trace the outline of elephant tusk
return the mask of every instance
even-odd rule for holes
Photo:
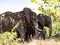
[[[36,25],[35,27],[38,31],[42,31],[43,30],[39,29]]]

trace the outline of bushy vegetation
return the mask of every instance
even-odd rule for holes
[[[58,21],[54,22],[53,22],[52,26],[53,32],[51,33],[55,34],[60,33],[60,22]]]
[[[47,15],[55,17],[54,18],[55,21],[60,14],[60,0],[31,0],[32,3],[34,3],[38,5],[37,10],[40,10],[38,11],[42,12]]]
[[[19,42],[22,40],[20,38],[16,38],[17,34],[16,36],[16,32],[11,33],[13,32],[6,32],[2,34],[0,34],[0,45],[60,45],[60,40],[58,43],[55,39],[51,39],[41,40],[37,40],[33,39],[32,41],[28,42],[24,42],[24,44]],[[15,40],[14,41],[14,39],[15,39]]]
[[[0,45],[18,45],[16,44],[20,43],[21,39],[20,38],[16,38],[17,36],[16,32],[6,32],[2,34],[0,34]]]
[[[37,0],[31,0],[31,2],[38,5],[37,10],[39,10],[41,14],[42,11],[43,14],[51,16],[52,20],[52,31],[53,29],[52,34],[53,35],[54,35],[58,33],[60,33],[60,9],[59,4],[60,6],[60,1],[58,0],[39,0],[41,1]],[[48,31],[50,29],[46,28],[47,29],[47,36],[49,32]]]

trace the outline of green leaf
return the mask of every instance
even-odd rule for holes
[[[31,2],[36,3],[38,1],[36,0],[31,0]]]

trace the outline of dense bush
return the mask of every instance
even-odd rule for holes
[[[57,20],[53,22],[52,20],[52,36],[58,33],[60,33],[60,21]],[[45,27],[47,32],[47,36],[49,33],[49,28]]]
[[[21,39],[17,38],[15,37],[17,37],[16,32],[6,32],[2,34],[0,34],[0,45],[17,45],[17,43],[20,43]]]

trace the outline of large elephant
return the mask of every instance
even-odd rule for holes
[[[49,38],[51,36],[52,32],[52,21],[50,16],[44,15],[41,16],[41,14],[38,14],[37,18],[38,16],[38,22],[39,28],[43,30],[45,25],[47,27],[49,28]]]
[[[32,10],[28,8],[24,8],[23,11],[27,20],[28,27],[26,28],[29,28],[27,33],[30,35],[31,33],[33,38],[35,36],[37,39],[38,37],[38,31],[43,31],[40,29],[38,29],[38,19],[36,13],[32,11]],[[27,35],[27,37],[28,37],[28,36]]]
[[[31,40],[30,36],[32,33],[33,37],[35,33],[32,32],[35,32],[34,28],[32,27],[32,23],[30,21],[28,24],[28,21],[26,17],[30,18],[28,16],[30,15],[26,16],[25,13],[27,12],[24,12],[24,10],[20,12],[16,12],[15,14],[17,15],[15,16],[19,18],[17,18],[19,22],[19,25],[16,31],[19,38],[20,37],[24,43],[24,41],[28,41],[30,38]],[[28,11],[27,13],[29,13]],[[29,18],[29,20],[30,20],[30,19]]]

